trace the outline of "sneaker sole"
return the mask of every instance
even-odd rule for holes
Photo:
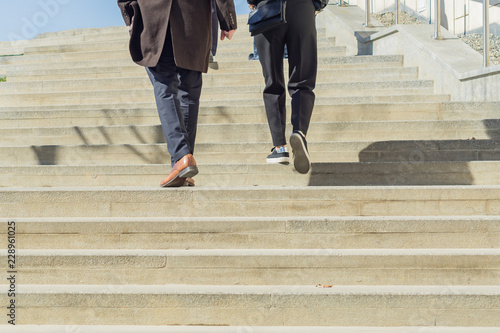
[[[266,159],[266,162],[270,164],[289,164],[289,158],[274,158],[270,159]]]
[[[294,155],[294,166],[297,171],[302,174],[305,174],[309,172],[311,166],[310,162],[310,158],[303,141],[299,134],[293,134],[290,138],[290,144],[292,147]]]

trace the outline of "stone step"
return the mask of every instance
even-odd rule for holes
[[[447,161],[463,162],[478,161],[500,161],[500,141],[494,140],[444,140],[438,141],[428,140],[410,141],[345,142],[316,142],[312,141],[308,142],[311,159],[314,163],[351,162],[402,162]],[[0,161],[0,166],[59,165],[79,165],[166,164],[170,164],[170,157],[165,144],[109,144],[105,145],[83,145],[15,146],[0,147],[0,153],[3,157]],[[222,162],[229,164],[263,163],[272,146],[270,142],[228,143],[197,143],[195,154],[197,162],[203,164],[218,164]]]
[[[120,38],[116,40],[97,41],[85,42],[77,42],[48,45],[31,45],[24,47],[24,55],[54,54],[76,52],[105,51],[115,51],[113,50],[127,51],[129,47],[129,42],[128,38],[123,38],[121,35]]]
[[[470,248],[489,248],[498,249],[500,245],[500,217],[496,216],[392,216],[376,216],[372,217],[358,216],[333,216],[315,217],[309,216],[279,217],[206,217],[196,218],[162,217],[154,218],[141,216],[136,218],[127,217],[109,218],[38,218],[15,218],[17,240],[23,245],[22,249],[78,249],[82,250],[99,249],[319,249],[387,249]],[[7,220],[3,219],[1,232],[0,245],[7,249]]]
[[[415,110],[428,109],[434,114],[441,118],[450,116],[448,114],[456,114],[461,118],[453,120],[465,120],[468,113],[474,115],[480,111],[488,114],[497,110],[500,106],[500,102],[460,102],[450,101],[452,102],[434,103],[423,102],[415,103],[409,103],[371,104],[359,105],[364,109],[373,107],[374,113],[380,113],[383,109],[388,110],[398,110],[402,112],[406,109],[413,109]],[[131,109],[129,103],[112,103],[90,104],[82,104],[38,106],[4,106],[0,105],[0,114],[6,114],[10,112],[45,112],[49,115],[49,111],[67,111],[74,110],[82,111],[80,114],[87,112],[99,110],[118,111],[132,110],[145,109],[156,109],[154,102],[152,103],[138,103],[134,104],[135,108]],[[244,106],[241,109],[259,113],[264,110],[262,106]],[[328,105],[319,103],[315,103],[315,107],[323,108]],[[229,106],[221,106],[220,109],[227,111]],[[345,105],[341,107],[351,110],[352,106]],[[201,105],[199,109],[212,109]],[[332,105],[330,107],[335,109],[338,105]],[[487,120],[497,118],[491,117]],[[474,120],[479,118],[470,118]]]
[[[148,286],[126,285],[18,285],[19,301],[23,306],[22,315],[16,324],[61,325],[213,325],[246,326],[278,325],[287,326],[301,325],[374,326],[410,326],[414,325],[437,326],[481,326],[500,327],[499,303],[500,299],[500,286],[334,286],[330,288],[318,288],[314,286],[223,286],[153,285]],[[0,296],[0,301],[4,304],[8,303],[7,294],[3,292]]]
[[[208,187],[217,186],[327,186],[422,185],[500,185],[500,161],[443,162],[416,162],[412,160],[395,162],[313,163],[310,176],[304,176],[297,173],[293,167],[276,164],[265,164],[265,153],[260,158],[261,164],[199,164],[200,174],[196,176],[196,186]],[[165,164],[125,165],[44,165],[22,166],[0,166],[0,187],[30,187],[115,186],[130,186],[157,185],[170,171],[169,163],[165,160]]]
[[[52,105],[56,106],[67,105],[72,105],[76,103],[85,104],[101,104],[105,103],[114,104],[129,103],[132,107],[139,103],[154,103],[154,95],[151,88],[143,90],[80,91],[66,92],[15,94],[8,94],[0,95],[0,102],[5,106],[35,106]],[[403,90],[398,94],[394,94],[390,87],[370,90],[371,83],[359,83],[359,88],[365,90],[352,90],[353,83],[350,88],[345,86],[343,91],[329,89],[326,83],[324,89],[319,85],[315,91],[317,104],[358,104],[412,102],[418,103],[423,101],[427,103],[432,102],[446,102],[450,100],[450,95],[428,94],[428,87],[423,90],[411,87],[409,91]],[[261,94],[256,92],[250,93],[226,94],[217,93],[214,88],[213,94],[202,93],[200,102],[203,106],[212,107],[231,106],[235,108],[247,106],[263,105]],[[255,86],[259,89],[263,88]]]
[[[56,84],[66,82],[74,84],[76,78],[84,83],[97,84],[105,79],[111,84],[123,84],[117,80],[121,81],[126,77],[128,82],[132,81],[142,87],[145,82],[151,85],[144,68],[137,66],[130,66],[121,68],[103,68],[99,67],[89,68],[79,68],[71,70],[64,69],[58,70],[49,70],[12,72],[8,73],[8,82],[2,85],[0,92],[11,87],[26,88],[35,87],[42,84]],[[324,69],[318,73],[317,82],[375,81],[396,80],[409,80],[418,78],[418,68],[412,67],[390,67],[386,68]],[[203,88],[217,85],[246,85],[249,83],[263,83],[263,74],[256,69],[253,73],[221,73],[218,71],[213,71],[209,74],[203,76]]]
[[[129,28],[124,25],[120,25],[122,26],[118,26],[95,28],[72,29],[54,32],[49,32],[40,34],[34,39],[45,39],[64,38],[68,38],[70,39],[81,35],[85,36],[92,35],[103,35],[113,33],[119,33],[124,34],[128,39],[128,30]],[[248,16],[243,14],[237,16],[238,32],[242,31],[241,35],[244,35],[245,27],[247,22]],[[318,32],[323,32],[326,30],[323,28],[317,28]]]
[[[54,62],[75,61],[94,59],[108,60],[117,59],[130,59],[130,54],[129,49],[122,49],[100,50],[91,51],[46,53],[36,54],[27,54],[22,56],[8,57],[0,57],[0,65],[23,64]],[[248,61],[248,56],[251,51],[251,44],[248,44],[249,50],[236,51],[232,52],[226,52],[223,50],[217,53],[218,59],[231,60],[241,60]],[[318,57],[345,56],[346,48],[343,46],[325,46],[321,47],[318,47]]]
[[[137,65],[130,59],[102,60],[96,59],[98,60],[87,60],[68,62],[60,62],[44,63],[40,64],[36,63],[26,64],[20,64],[0,65],[0,72],[12,73],[12,75],[16,75],[17,72],[21,73],[25,71],[48,71],[49,73],[54,70],[66,70],[70,71],[77,68],[83,70],[86,68],[90,70],[97,68],[104,70],[108,68],[113,68],[115,71],[122,67],[142,67]]]
[[[150,187],[101,187],[87,188],[81,187],[61,188],[0,188],[0,213],[8,218],[33,217],[159,217],[163,216],[180,217],[204,217],[252,216],[256,217],[275,216],[406,216],[491,215],[500,215],[500,186],[398,186],[346,187],[284,187],[279,186],[241,187],[205,187],[165,189],[158,186]]]
[[[125,104],[77,104],[46,106],[36,106],[0,107],[0,118],[2,127],[39,127],[72,126],[137,125],[155,125],[159,123],[157,111],[153,103],[137,103],[132,106]],[[327,105],[316,103],[312,118],[312,122],[329,121],[341,121],[348,122],[352,121],[443,120],[482,120],[485,128],[490,128],[498,116],[499,103],[422,103],[402,103],[350,104]],[[199,123],[267,123],[264,106],[244,106],[236,108],[229,106],[207,107],[201,104],[199,116]],[[489,137],[497,139],[496,134],[490,133]],[[291,110],[288,102],[287,109]]]
[[[128,27],[115,27],[106,31],[88,31],[84,33],[81,33],[77,30],[73,30],[76,34],[64,36],[59,36],[45,37],[41,34],[34,38],[29,40],[8,41],[0,41],[0,55],[23,54],[27,48],[65,45],[75,45],[83,43],[91,43],[89,42],[100,43],[106,41],[122,41],[124,42],[128,40]]]
[[[382,75],[378,75],[379,70],[373,72],[371,77],[367,71],[349,74],[348,71],[327,70],[318,75],[316,90],[326,89],[330,85],[332,90],[343,89],[353,89],[410,88],[433,88],[433,80],[417,80],[417,68],[397,68],[393,71],[388,70]],[[142,75],[129,77],[125,80],[119,77],[94,79],[85,79],[81,78],[75,79],[34,81],[20,82],[6,82],[0,86],[0,94],[6,95],[14,93],[39,93],[96,91],[130,90],[132,81],[134,90],[152,90],[151,82],[143,70]],[[254,92],[261,93],[264,85],[264,80],[261,73],[253,74],[220,74],[204,75],[203,80],[203,95],[219,93],[221,88],[230,86],[232,94],[240,94],[246,92]],[[215,92],[212,88],[218,88]]]
[[[27,48],[62,45],[69,45],[93,42],[97,44],[104,41],[117,41],[128,42],[129,38],[128,27],[124,26],[116,26],[118,27],[96,28],[75,29],[57,32],[45,33],[41,34],[30,40],[24,40],[9,42],[0,42],[0,49],[4,52],[0,52],[0,55],[11,54],[12,49],[16,52],[23,53]],[[247,17],[241,21],[238,21],[239,28],[231,41],[232,43],[239,42],[243,42],[252,43],[253,39],[248,32],[247,21]],[[326,38],[326,29],[322,28],[317,28],[317,33],[318,39]],[[327,37],[333,39],[335,37]]]
[[[364,69],[379,69],[395,67],[403,67],[403,57],[395,55],[383,55],[361,56],[345,55],[347,56],[325,57],[318,57],[319,67],[319,73],[323,69],[349,69],[353,70]],[[261,65],[259,61],[228,61],[222,58],[216,57],[215,59],[218,65],[218,69],[209,69],[209,73],[239,73],[256,72],[261,73]],[[284,70],[286,74],[288,71],[288,63],[285,59],[284,64]]]
[[[73,35],[48,37],[38,36],[30,40],[23,40],[8,42],[0,42],[0,56],[16,54],[37,54],[67,52],[91,50],[109,50],[112,43],[119,43],[120,48],[124,49],[128,49],[129,39],[128,27],[115,27],[116,29],[103,32],[96,31]],[[252,46],[253,40],[250,36],[244,33],[237,33],[230,42],[219,42],[219,47],[224,47],[228,44],[250,45],[248,50],[253,50]],[[335,37],[327,37],[323,29],[319,29],[318,34],[318,44],[327,42],[331,45],[335,45]]]
[[[4,51],[16,50],[21,53],[26,52],[27,49],[40,52],[58,52],[57,48],[51,49],[45,47],[68,46],[75,46],[80,45],[80,48],[87,49],[97,45],[102,49],[106,49],[107,45],[103,43],[108,41],[128,43],[130,38],[128,33],[129,28],[124,25],[115,27],[99,28],[76,29],[51,33],[43,33],[30,40],[23,40],[4,42],[0,42],[0,46],[2,50],[1,55],[10,53]],[[244,30],[239,29],[231,41],[232,43],[243,42],[247,42],[252,43],[252,37]],[[317,28],[318,39],[326,37],[326,30],[322,28]],[[329,37],[334,41],[336,37]],[[218,44],[226,44],[226,42]],[[241,25],[246,25],[246,22]]]
[[[37,62],[18,64],[12,64],[11,61],[19,57],[5,57],[4,64],[0,60],[0,73],[5,73],[11,70],[15,71],[24,70],[38,70],[84,68],[104,67],[129,66],[133,65],[136,66],[130,58],[114,59],[94,59],[90,60],[86,59],[60,62],[50,62],[41,64]],[[377,55],[373,56],[355,56],[323,57],[317,58],[321,68],[364,68],[383,67],[394,67],[403,66],[403,57],[395,55]],[[261,67],[259,61],[248,61],[247,58],[236,61],[228,61],[224,59],[217,58],[219,71],[232,71],[236,73],[241,73],[242,71],[249,70],[256,72],[261,72]],[[285,68],[287,68],[287,62],[285,61]]]
[[[482,121],[465,120],[461,121],[396,121],[374,122],[311,122],[307,140],[314,141],[352,141],[425,140],[484,140],[498,138],[500,134],[500,120]],[[135,144],[154,143],[164,143],[165,141],[161,125],[109,125],[107,126],[35,127],[0,128],[0,146],[45,145],[57,145],[62,143],[69,145]],[[235,123],[231,124],[200,124],[197,133],[197,143],[238,143],[262,141],[261,138],[269,136],[269,127],[267,123]],[[288,125],[287,133],[292,133],[292,126]]]
[[[423,100],[428,102],[449,101],[449,95],[434,95],[431,81],[417,80],[402,80],[404,81],[358,82],[318,83],[315,92],[317,104],[322,103],[354,103],[359,100],[373,99],[380,100],[394,99],[403,102],[419,102]],[[85,98],[89,101],[93,100],[97,103],[107,102],[112,103],[124,103],[123,98],[125,94],[130,97],[128,106],[147,102],[154,103],[154,95],[152,86],[144,85],[144,88],[132,89],[124,84],[122,89],[115,87],[111,90],[104,89],[107,85],[103,84],[103,89],[97,90],[95,86],[87,86],[89,90],[74,88],[74,84],[66,87],[61,85],[61,91],[49,91],[23,92],[23,89],[13,89],[12,94],[2,90],[0,98],[4,105],[13,104],[21,106],[23,101],[29,101],[33,103],[54,103],[67,101],[76,98]],[[204,87],[202,92],[200,101],[202,105],[215,106],[239,105],[243,106],[263,104],[263,85],[254,85],[252,86],[235,86],[230,93],[221,93],[225,86],[213,87]],[[53,90],[41,86],[32,90]]]
[[[237,31],[237,32],[230,41],[222,41],[218,40],[216,55],[217,57],[219,50],[240,49],[249,51],[249,53],[253,53],[253,37],[247,35],[245,31]],[[336,37],[328,35],[325,33],[324,29],[319,29],[317,36],[317,44],[319,47],[324,46],[336,46]]]
[[[58,284],[83,285],[110,284],[157,285],[170,284],[209,285],[315,285],[319,283],[326,285],[475,285],[500,286],[500,249],[340,249],[318,248],[314,249],[259,249],[169,250],[125,250],[121,249],[73,250],[18,250],[17,273],[23,280],[23,284],[44,285],[57,280]],[[0,258],[7,263],[7,254],[1,254]]]
[[[217,53],[215,59],[217,61],[221,60],[228,61],[235,60],[248,61],[248,57],[250,53],[253,53],[253,47],[251,43],[247,43],[238,45],[240,47],[234,48],[223,48],[225,47],[218,48]],[[346,56],[346,46],[335,46],[331,44],[325,42],[317,46],[318,57],[329,57]],[[246,47],[243,46],[246,45]]]
[[[81,79],[117,78],[120,77],[141,76],[146,75],[144,68],[125,60],[128,63],[121,67],[115,66],[110,67],[98,66],[88,67],[58,68],[50,70],[40,69],[24,69],[20,66],[15,67],[19,69],[14,70],[9,67],[4,71],[8,82],[17,82],[70,79],[76,76]],[[352,71],[354,75],[361,71],[366,70],[368,75],[374,75],[376,71],[382,78],[385,74],[384,69],[387,68],[389,73],[397,68],[402,68],[401,64],[396,62],[392,63],[368,63],[360,66],[350,65],[346,65],[326,64],[321,66],[321,70],[327,70]],[[230,62],[225,63],[221,61],[216,61],[217,68],[213,69],[209,67],[208,74],[253,74],[262,76],[262,71],[259,62],[253,61],[246,63],[240,61],[240,69],[236,68],[226,67]],[[286,62],[284,65],[284,73],[288,73],[288,66]],[[76,63],[77,67],[82,64]],[[333,79],[338,78],[335,75]]]
[[[75,52],[54,54],[43,54],[21,55],[0,57],[0,65],[11,65],[30,64],[39,63],[37,64],[70,61],[109,59],[109,60],[116,59],[130,59],[130,55],[127,50],[112,50],[108,51]]]
[[[340,91],[334,96],[327,97],[327,90],[323,91],[319,89],[315,91],[317,104],[335,105],[344,104],[355,104],[396,103],[403,103],[408,102],[419,103],[423,101],[427,102],[446,102],[450,101],[450,95],[426,94],[428,88],[424,88],[423,90],[412,88],[408,91],[402,90],[398,93],[398,89],[394,88],[391,94],[390,89],[383,88],[370,91],[369,88],[364,88],[364,94],[360,95],[357,90],[352,90],[349,94],[349,87],[344,91]],[[220,100],[210,99],[204,100],[202,94],[202,103],[207,106],[221,106],[238,105],[243,106],[254,105],[258,105],[262,102],[258,97],[254,100],[249,98],[255,98],[255,93],[251,96],[247,96],[245,100],[235,99]]]
[[[35,70],[58,70],[89,69],[93,68],[118,70],[122,67],[125,68],[132,67],[143,68],[137,65],[130,59],[112,59],[111,60],[101,59],[45,63],[9,64],[2,64],[0,61],[0,73],[21,72]],[[403,67],[403,56],[343,56],[341,57],[329,57],[317,59],[321,62],[320,68],[325,69],[353,69],[364,68],[368,69],[372,68]],[[259,61],[249,61],[245,59],[237,61],[228,61],[224,59],[216,58],[218,70],[213,70],[209,68],[209,73],[244,73],[248,72],[261,73],[261,66]],[[284,61],[284,70],[287,71],[288,67],[288,62]]]
[[[43,33],[38,35],[34,40],[42,40],[46,39],[48,40],[52,40],[56,38],[68,38],[70,41],[72,37],[73,38],[80,36],[84,36],[88,37],[95,36],[100,36],[110,34],[128,34],[128,27],[124,26],[119,26],[96,28],[71,29],[60,31]]]
[[[499,329],[492,327],[431,327],[427,326],[424,328],[422,326],[408,327],[366,327],[353,326],[349,327],[343,326],[255,326],[193,326],[167,326],[121,325],[72,325],[69,327],[79,333],[134,333],[138,332],[149,333],[241,333],[246,331],[254,333],[279,333],[283,332],[296,333],[422,333],[425,328],[425,333],[468,333],[472,332],[481,333],[497,333]],[[67,333],[68,326],[56,325],[16,325],[14,328],[6,325],[0,325],[3,333],[31,333],[35,331],[38,333]]]
[[[122,26],[112,28],[106,31],[103,30],[99,31],[89,31],[82,33],[76,30],[74,34],[65,36],[50,36],[50,37],[43,33],[30,40],[13,42],[15,46],[16,42],[24,47],[51,46],[86,43],[88,44],[93,43],[99,43],[113,41],[129,41],[128,27]]]
[[[30,41],[22,52],[26,55],[37,54],[73,52],[103,51],[106,50],[124,50],[128,51],[129,47],[129,41],[128,34],[121,34],[116,36],[115,40],[108,39],[103,41],[72,41],[69,43],[65,43],[61,40],[59,44],[41,45],[31,45]],[[233,50],[243,51],[248,50],[248,53],[253,53],[253,39],[237,34],[232,41],[219,42],[216,55]],[[336,38],[334,37],[326,37],[323,35],[318,36],[318,47],[335,46]]]

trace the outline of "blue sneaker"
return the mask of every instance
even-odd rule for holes
[[[267,156],[267,163],[271,163],[276,164],[280,163],[281,164],[289,164],[289,153],[286,147],[282,147],[278,149],[275,148],[277,147],[273,147],[271,151],[272,152],[271,154]]]
[[[290,140],[290,144],[292,148],[293,157],[294,161],[294,166],[297,171],[302,174],[305,174],[309,172],[311,165],[310,158],[308,153],[307,144],[305,137],[302,132],[296,131],[291,135]]]

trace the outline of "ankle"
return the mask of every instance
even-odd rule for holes
[[[286,145],[282,146],[275,146],[274,149],[275,150],[278,152],[288,152],[288,149]]]
[[[303,137],[305,138],[306,136],[302,131],[298,130],[296,131],[294,131],[294,133],[298,133],[299,134]]]

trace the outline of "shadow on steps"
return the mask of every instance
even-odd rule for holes
[[[371,162],[367,163],[313,163],[308,186],[388,186],[392,185],[397,186],[430,185],[473,185],[477,183],[469,168],[469,162],[411,162],[405,163],[383,162]]]
[[[314,163],[312,167],[309,185],[314,186],[409,185],[495,185],[500,184],[500,176],[497,163],[486,163],[500,160],[500,140],[477,140],[472,138],[467,140],[426,140],[404,141],[382,141],[371,144],[359,153],[359,163]],[[494,131],[491,136],[497,137],[498,133]]]

